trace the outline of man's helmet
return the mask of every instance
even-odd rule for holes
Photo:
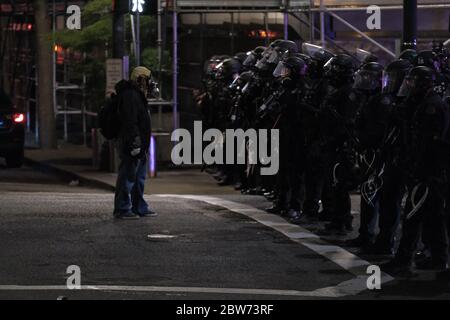
[[[416,63],[415,62],[415,60],[418,54],[417,54],[416,50],[412,49],[407,49],[400,53],[400,54],[398,58],[399,59],[407,60],[412,64]]]
[[[324,66],[325,77],[332,81],[336,84],[345,83],[351,82],[353,78],[354,70],[353,58],[346,54],[339,54],[329,60]]]
[[[139,79],[145,78],[149,79],[151,76],[152,75],[150,70],[148,68],[141,66],[134,68],[132,72],[130,77],[131,81],[137,83],[141,80]]]
[[[419,52],[414,61],[415,66],[425,66],[435,70],[436,72],[440,72],[440,67],[438,58],[435,52],[434,52],[430,50],[425,50],[420,52]]]
[[[319,46],[308,43],[303,43],[302,47],[302,51],[304,55],[305,54],[309,56],[314,60],[318,61],[322,63],[322,66],[331,59],[335,55],[330,52]]]
[[[237,53],[233,56],[233,60],[234,59],[238,60],[241,64],[243,64],[247,57],[247,53],[243,52],[239,52]]]
[[[402,84],[405,77],[414,66],[408,60],[400,59],[390,63],[385,69],[383,73],[382,84],[382,92],[388,94],[397,94]]]
[[[357,58],[363,65],[372,62],[378,62],[378,57],[370,52],[359,48],[356,51],[356,56]]]
[[[367,91],[377,91],[381,89],[382,84],[383,66],[376,62],[371,62],[363,65],[355,74],[355,78],[353,87],[355,89]]]
[[[216,67],[216,79],[226,80],[230,80],[234,79],[235,75],[238,75],[240,71],[242,66],[238,59],[230,58],[225,60],[218,65]]]
[[[419,66],[413,68],[405,78],[401,87],[399,91],[398,96],[405,97],[413,96],[415,97],[425,95],[428,91],[434,87],[436,79],[436,74],[434,70],[428,67],[424,66]]]
[[[157,84],[153,81],[151,72],[148,68],[141,66],[134,68],[131,74],[130,79],[139,89],[143,93],[151,98],[157,98],[159,95],[159,90]]]
[[[274,78],[284,78],[289,77],[293,79],[298,79],[301,77],[306,75],[307,70],[307,66],[304,60],[298,57],[292,56],[283,61],[280,61],[278,65],[273,74]]]
[[[249,68],[254,67],[258,61],[259,60],[262,58],[262,55],[267,48],[261,46],[256,48],[252,51],[248,52],[246,58],[243,63],[243,66]]]
[[[326,62],[328,62],[334,55],[328,51],[319,46],[308,43],[303,43],[302,50],[303,54],[310,57],[311,61],[304,60],[309,64],[309,71],[308,71],[310,78],[315,79],[321,79],[323,74],[323,68]]]
[[[292,54],[298,53],[298,48],[295,42],[287,40],[281,40],[276,42],[276,44],[272,44],[269,48],[263,55],[263,59],[267,59],[266,60],[267,63],[276,65],[282,60],[288,56]]]

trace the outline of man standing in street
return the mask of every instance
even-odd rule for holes
[[[147,107],[147,97],[151,92],[153,85],[151,81],[151,70],[141,66],[134,69],[132,72],[130,81],[122,80],[116,85],[118,113],[121,125],[118,137],[116,140],[116,145],[120,160],[119,171],[116,186],[114,216],[119,219],[129,220],[138,219],[141,217],[152,217],[157,215],[154,211],[150,209],[143,196],[147,171],[148,153],[151,135],[151,121],[149,111]]]

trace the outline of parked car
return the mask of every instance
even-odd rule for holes
[[[25,115],[17,110],[9,97],[5,94],[4,90],[0,87],[0,156],[5,158],[7,166],[13,168],[17,168],[23,166],[24,156],[25,125]]]

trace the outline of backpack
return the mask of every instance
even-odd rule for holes
[[[109,99],[104,107],[99,111],[98,118],[100,131],[104,137],[108,140],[112,140],[118,137],[122,124],[119,115],[119,109],[118,111],[119,103],[119,99],[116,94],[112,94],[110,99]]]

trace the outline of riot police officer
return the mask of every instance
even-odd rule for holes
[[[327,224],[324,233],[335,232],[343,234],[352,229],[351,201],[349,192],[356,187],[354,179],[354,168],[355,160],[354,147],[355,143],[354,124],[358,105],[357,96],[352,88],[354,68],[353,59],[345,54],[338,54],[324,65],[325,75],[331,87],[322,104],[321,116],[322,146],[322,154],[327,163],[325,180],[323,192],[327,192],[330,197],[321,197],[325,210],[332,207],[332,222]]]
[[[287,214],[289,219],[300,215],[301,209],[300,189],[304,165],[302,165],[304,144],[302,128],[299,125],[299,105],[303,92],[304,81],[303,80],[307,72],[307,66],[304,60],[296,56],[292,56],[280,61],[273,74],[276,79],[280,82],[280,90],[281,92],[272,108],[279,108],[276,124],[276,128],[280,130],[280,145],[279,149],[280,163],[280,167],[277,177],[277,190],[278,196],[275,203],[275,207],[280,211],[276,213]]]
[[[402,237],[398,251],[394,259],[384,266],[386,271],[394,273],[410,273],[413,260],[422,228],[431,235],[430,240],[430,248],[433,260],[427,260],[427,265],[415,265],[419,268],[443,270],[447,268],[448,258],[448,240],[446,230],[444,211],[443,177],[446,165],[443,161],[443,153],[441,141],[447,133],[449,118],[448,107],[433,89],[436,78],[435,70],[424,66],[413,68],[405,79],[399,93],[407,97],[403,104],[404,112],[404,124],[402,134],[405,145],[405,157],[403,161],[407,174],[407,182],[409,193],[405,208]]]
[[[375,226],[378,214],[379,200],[380,190],[382,186],[381,173],[382,165],[379,161],[380,156],[379,152],[384,140],[388,126],[389,116],[389,108],[392,103],[390,97],[381,94],[383,66],[376,62],[365,63],[356,73],[353,88],[358,92],[360,107],[357,113],[355,125],[355,134],[357,138],[358,161],[361,172],[361,196],[359,236],[348,243],[352,245],[364,247],[369,246],[375,238]]]
[[[401,122],[398,121],[398,106],[401,102],[403,98],[398,96],[399,90],[403,82],[405,77],[413,67],[409,60],[399,59],[389,64],[383,72],[382,91],[382,95],[390,105],[386,105],[388,109],[389,122],[384,140],[379,150],[377,163],[382,165],[382,171],[378,178],[380,183],[382,183],[381,190],[378,191],[379,207],[379,232],[373,245],[367,248],[371,254],[384,254],[393,255],[396,242],[396,236],[400,221],[402,200],[406,190],[404,169],[401,164],[401,157],[403,156],[402,139],[400,139],[400,134]]]

